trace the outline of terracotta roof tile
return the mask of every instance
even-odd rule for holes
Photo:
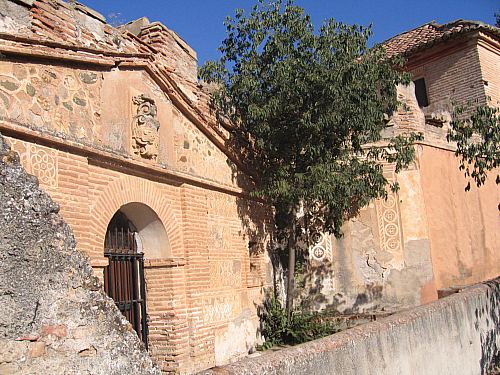
[[[433,21],[406,32],[399,34],[384,42],[383,44],[389,56],[402,55],[408,55],[417,51],[431,46],[442,41],[457,37],[466,33],[473,31],[480,30],[500,39],[500,29],[496,27],[477,21],[470,21],[460,19],[449,23],[441,25]]]

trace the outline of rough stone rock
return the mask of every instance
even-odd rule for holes
[[[33,374],[37,373],[60,374],[156,374],[160,372],[152,362],[145,349],[130,325],[103,291],[98,279],[94,277],[86,256],[77,250],[73,235],[69,227],[58,214],[59,207],[48,195],[39,188],[37,179],[29,174],[20,166],[17,154],[9,149],[0,134],[0,305],[2,309],[0,316],[0,374]]]

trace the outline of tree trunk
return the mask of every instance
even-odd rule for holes
[[[287,294],[286,292],[286,308],[287,318],[289,323],[291,322],[293,307],[294,284],[295,282],[295,269],[296,247],[296,213],[294,208],[292,214],[292,229],[288,241],[288,252],[289,256],[288,267]]]

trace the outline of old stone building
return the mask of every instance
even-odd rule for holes
[[[38,177],[41,187],[61,206],[61,214],[73,230],[80,250],[88,254],[94,271],[147,346],[150,354],[164,372],[189,373],[229,362],[248,354],[259,340],[257,306],[262,300],[263,289],[272,284],[272,268],[266,251],[270,236],[269,212],[263,204],[249,197],[252,186],[245,158],[230,137],[231,125],[216,123],[208,108],[209,95],[198,82],[196,54],[176,33],[161,24],[144,18],[118,28],[111,27],[100,14],[78,3],[59,0],[0,0],[0,129],[28,172]],[[304,281],[308,302],[315,310],[329,307],[341,312],[358,312],[379,309],[394,310],[436,299],[438,290],[483,280],[500,274],[498,190],[493,182],[467,193],[452,147],[444,139],[449,99],[492,97],[493,105],[499,102],[499,29],[466,21],[443,25],[428,24],[387,41],[388,52],[405,54],[416,84],[399,90],[401,100],[407,103],[389,122],[388,133],[414,130],[424,132],[426,139],[417,145],[418,157],[411,169],[395,175],[391,165],[384,166],[388,176],[399,181],[402,190],[363,209],[359,217],[346,224],[345,235],[340,241],[323,234],[310,250],[311,271]],[[419,102],[424,80],[427,103]]]
[[[390,179],[401,184],[398,194],[390,193],[387,201],[377,201],[362,209],[358,218],[349,222],[344,229],[345,235],[340,241],[326,235],[310,250],[312,262],[311,272],[304,281],[305,301],[315,309],[332,308],[342,312],[391,311],[435,300],[440,292],[496,277],[500,274],[500,216],[497,208],[500,198],[494,175],[479,189],[474,186],[467,193],[464,189],[467,183],[454,154],[455,147],[446,141],[452,103],[464,105],[470,102],[500,107],[500,29],[477,22],[460,20],[442,25],[432,22],[396,36],[384,43],[389,56],[402,55],[407,59],[406,68],[412,75],[413,83],[408,87],[398,88],[399,99],[406,104],[389,120],[388,134],[411,131],[424,133],[424,141],[417,144],[417,157],[412,167],[396,175],[392,166],[384,165],[384,171]]]
[[[151,355],[164,371],[192,372],[241,357],[255,348],[258,320],[255,307],[261,298],[261,288],[267,284],[266,260],[262,251],[267,231],[261,204],[249,200],[244,163],[228,144],[229,129],[216,126],[208,111],[206,93],[198,86],[196,54],[180,37],[160,23],[149,23],[145,18],[118,30],[105,23],[103,17],[82,5],[55,0],[36,1],[0,1],[0,131],[18,154],[24,167],[39,179],[41,186],[61,206],[61,214],[73,230],[80,250],[89,255],[95,274],[105,281],[107,290],[147,344]],[[142,264],[145,276],[141,278]]]

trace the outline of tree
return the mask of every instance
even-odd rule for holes
[[[460,159],[460,170],[464,171],[465,178],[472,178],[478,187],[484,184],[487,178],[488,173],[500,166],[500,108],[496,108],[486,105],[480,105],[471,110],[470,106],[457,106],[455,107],[447,137],[448,141],[456,142],[457,148],[455,153]],[[496,183],[500,185],[500,177],[497,172]],[[470,188],[470,180],[465,187],[467,192]],[[471,111],[472,115],[468,115]]]
[[[387,115],[397,108],[396,85],[409,82],[408,77],[393,68],[402,61],[388,61],[382,46],[366,47],[371,33],[370,28],[346,25],[329,19],[316,31],[310,17],[290,0],[260,1],[247,16],[243,10],[237,10],[234,18],[226,18],[227,36],[220,48],[221,56],[218,61],[207,62],[200,70],[200,78],[209,83],[217,83],[218,88],[214,94],[214,103],[220,118],[230,120],[249,135],[257,157],[259,175],[255,194],[265,197],[274,207],[277,226],[288,233],[288,281],[286,305],[289,320],[292,312],[295,264],[295,249],[298,236],[309,231],[308,225],[298,219],[299,208],[321,207],[315,211],[322,230],[340,236],[343,222],[354,215],[372,199],[384,197],[389,184],[382,172],[381,161],[395,163],[397,171],[409,164],[414,156],[412,143],[418,136],[401,136],[388,140],[385,148],[374,146],[380,140]],[[398,189],[394,183],[391,188]]]
[[[499,13],[495,13],[496,23],[496,27],[499,27],[500,29],[500,11]]]

